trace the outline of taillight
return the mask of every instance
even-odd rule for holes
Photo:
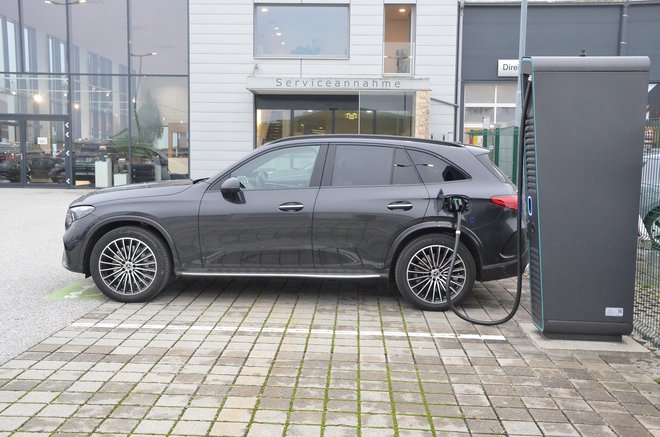
[[[490,202],[497,205],[502,207],[511,209],[516,210],[518,209],[518,199],[517,195],[503,195],[501,196],[495,196],[490,199]]]

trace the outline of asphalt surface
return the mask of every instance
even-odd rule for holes
[[[65,213],[70,202],[88,191],[59,189],[10,188],[0,187],[0,364],[16,356],[79,318],[102,303],[104,299],[98,297],[90,300],[75,299],[75,294],[53,296],[53,292],[74,284],[90,287],[92,283],[82,275],[67,271],[61,264]]]

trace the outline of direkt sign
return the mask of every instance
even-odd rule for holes
[[[295,91],[301,93],[308,91],[326,91],[349,90],[355,91],[364,90],[409,90],[407,91],[430,89],[430,83],[429,79],[412,79],[368,78],[299,78],[277,77],[266,78],[262,77],[249,77],[247,80],[247,88],[252,91],[271,92]]]

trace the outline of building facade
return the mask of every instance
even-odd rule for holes
[[[457,6],[452,0],[419,0],[415,1],[351,0],[279,2],[265,1],[258,2],[190,0],[191,141],[194,145],[194,157],[191,163],[192,177],[209,176],[255,147],[283,136],[331,133],[371,133],[446,138],[453,138],[455,109]]]
[[[414,136],[479,143],[478,132],[514,125],[518,46],[519,3],[436,0],[301,0],[286,2],[267,0],[2,0],[0,8],[0,186],[113,186],[131,183],[213,175],[254,148],[281,137],[333,133],[359,133]],[[660,3],[635,1],[594,3],[529,3],[527,55],[576,55],[584,50],[587,55],[647,55],[652,62],[648,118],[660,118],[656,84],[660,82],[660,50],[655,42],[660,38]]]

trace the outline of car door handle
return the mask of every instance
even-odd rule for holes
[[[413,206],[412,203],[405,201],[396,201],[398,202],[393,202],[387,205],[387,208],[391,210],[401,210],[406,211],[412,209]]]
[[[282,211],[288,212],[291,211],[301,211],[304,207],[305,206],[301,203],[297,202],[289,202],[279,205],[278,208]]]

